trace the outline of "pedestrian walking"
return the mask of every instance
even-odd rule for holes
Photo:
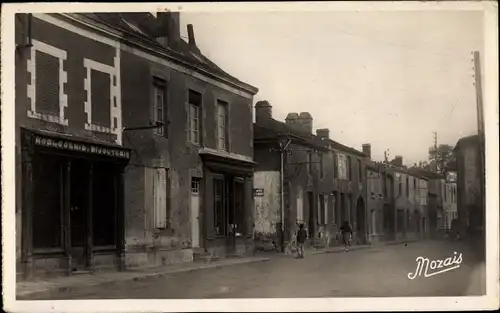
[[[352,228],[348,221],[344,221],[344,222],[340,229],[342,233],[342,238],[345,248],[346,253],[351,245],[352,233]]]
[[[305,229],[303,224],[300,224],[299,227],[296,238],[297,244],[297,257],[300,258],[304,258],[304,245],[307,238],[307,233]]]

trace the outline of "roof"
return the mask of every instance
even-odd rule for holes
[[[89,13],[75,14],[81,17],[85,17],[93,21],[104,25],[120,32],[124,34],[127,39],[141,42],[149,47],[171,55],[191,64],[208,72],[214,74],[238,85],[244,88],[253,94],[258,93],[258,88],[243,82],[226,72],[200,52],[198,48],[189,44],[182,39],[179,40],[178,44],[166,47],[157,41],[155,37],[156,29],[158,22],[154,16],[147,12],[135,12],[131,13]]]
[[[280,137],[286,137],[291,139],[297,143],[314,148],[322,150],[326,150],[328,149],[326,145],[323,141],[316,139],[312,136],[296,130],[284,123],[273,119],[269,119],[264,123],[254,123],[254,141],[264,141],[275,140]]]
[[[475,134],[477,135],[473,135],[465,137],[460,138],[457,143],[454,149],[455,151],[459,149],[460,149],[461,146],[466,145],[474,145],[479,144],[479,135]]]
[[[425,178],[432,179],[444,179],[444,176],[440,174],[423,169],[419,168],[412,168],[408,169],[408,172],[417,174],[418,175]]]
[[[335,149],[354,154],[362,157],[366,157],[368,156],[359,151],[341,144],[330,139],[323,139],[319,136],[302,132],[284,123],[271,118],[264,122],[254,123],[254,140],[260,141],[265,140],[271,140],[281,136],[291,136],[295,138],[295,140],[301,141],[303,144],[307,144],[323,150]]]

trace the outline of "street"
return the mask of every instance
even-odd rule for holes
[[[480,267],[477,258],[465,244],[442,241],[434,241],[385,246],[339,253],[308,255],[303,259],[297,259],[292,256],[276,256],[268,262],[247,264],[215,269],[175,274],[167,277],[117,284],[112,287],[86,287],[57,298],[60,299],[138,299],[239,298],[268,298],[279,297],[283,298],[312,297],[385,297],[408,296],[450,296],[479,295],[481,291],[477,284],[473,286],[471,272],[477,273]],[[416,271],[416,258],[422,256],[434,260],[453,257],[454,252],[462,253],[463,260],[459,268],[429,277],[419,277],[410,281],[408,274]]]

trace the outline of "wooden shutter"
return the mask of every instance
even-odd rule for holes
[[[328,196],[327,194],[324,198],[324,206],[323,210],[324,214],[324,224],[329,224],[328,219]]]
[[[155,169],[154,194],[154,199],[155,221],[155,227],[159,229],[164,229],[167,225],[166,213],[167,209],[166,204],[167,204],[166,197],[166,169],[162,168]]]

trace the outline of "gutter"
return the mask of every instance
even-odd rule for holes
[[[245,84],[239,84],[233,81],[228,80],[204,69],[196,66],[186,61],[172,55],[167,52],[167,48],[163,48],[163,51],[149,47],[142,43],[123,38],[125,34],[105,22],[95,20],[84,16],[77,16],[71,13],[46,13],[49,15],[55,15],[56,18],[63,17],[77,23],[82,24],[89,28],[103,32],[117,40],[126,44],[133,45],[148,53],[156,55],[198,72],[209,77],[217,80],[241,91],[249,93],[253,95],[257,94],[259,90],[257,87]]]

